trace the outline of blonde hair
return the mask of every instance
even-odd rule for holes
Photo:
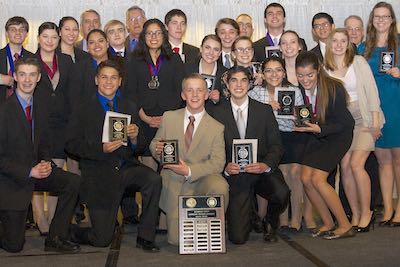
[[[337,28],[333,30],[332,31],[329,36],[326,43],[326,49],[324,63],[326,69],[332,71],[337,69],[338,67],[335,62],[332,50],[332,42],[334,34],[339,33],[343,33],[346,37],[348,42],[344,59],[344,66],[349,67],[352,63],[354,59],[355,53],[354,46],[350,41],[349,35],[346,29],[344,28]]]

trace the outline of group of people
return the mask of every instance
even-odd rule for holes
[[[170,244],[179,245],[178,195],[223,195],[227,219],[228,239],[235,244],[245,244],[251,231],[262,232],[265,242],[277,242],[277,230],[293,233],[301,231],[302,221],[312,237],[322,237],[328,240],[355,236],[357,232],[368,232],[375,221],[374,207],[377,189],[377,175],[372,168],[379,165],[379,178],[384,208],[381,226],[400,227],[400,201],[393,207],[393,186],[400,192],[400,119],[397,104],[400,100],[400,39],[397,31],[395,14],[391,5],[381,1],[372,9],[365,32],[362,19],[354,14],[344,21],[344,28],[336,28],[332,17],[323,11],[312,18],[312,32],[319,45],[308,51],[303,39],[294,31],[284,29],[286,13],[284,7],[278,3],[270,3],[264,10],[266,36],[253,43],[251,38],[253,31],[252,18],[246,14],[240,14],[236,19],[222,18],[217,22],[214,34],[205,35],[199,48],[183,42],[187,21],[186,13],[174,8],[165,15],[164,23],[157,18],[147,19],[144,10],[135,5],[126,11],[126,23],[112,19],[101,29],[100,15],[93,9],[82,13],[80,23],[73,17],[63,17],[58,24],[45,21],[38,29],[38,50],[34,55],[22,47],[30,25],[23,17],[11,17],[4,26],[9,43],[0,52],[0,247],[12,253],[23,250],[26,217],[31,203],[38,229],[45,237],[45,250],[72,253],[80,252],[79,244],[108,247],[118,226],[117,215],[120,205],[125,219],[139,221],[136,247],[156,253],[160,249],[155,242],[156,228],[165,226]],[[312,120],[300,126],[290,117],[275,117],[281,105],[274,96],[282,87],[294,91],[294,106],[311,104]],[[126,127],[127,141],[119,140],[102,143],[104,120],[108,111],[131,115],[131,122]],[[244,167],[235,162],[233,143],[245,139],[257,139],[257,157]],[[165,140],[178,140],[179,163],[174,164],[160,164]],[[90,228],[71,223],[73,216],[78,223],[85,207],[89,210]],[[140,220],[137,218],[136,191],[142,195]],[[341,194],[335,192],[335,178],[340,176]],[[47,217],[43,207],[43,191],[47,192]],[[317,226],[312,209],[318,213],[323,224]],[[83,39],[78,42],[80,29]]]

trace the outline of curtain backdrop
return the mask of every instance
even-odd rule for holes
[[[4,25],[8,18],[16,15],[25,17],[30,25],[29,37],[24,46],[31,51],[37,51],[37,30],[40,24],[45,21],[52,21],[58,24],[60,18],[69,15],[74,17],[79,21],[80,13],[88,8],[97,10],[101,16],[102,26],[110,19],[118,19],[125,22],[125,12],[131,5],[138,5],[145,10],[147,18],[158,18],[163,21],[165,15],[170,9],[177,8],[182,9],[188,16],[188,26],[185,41],[194,45],[199,46],[203,37],[207,34],[213,33],[216,22],[221,18],[226,17],[234,18],[241,13],[247,13],[252,16],[255,30],[253,36],[254,41],[265,35],[265,31],[263,13],[266,5],[272,2],[280,2],[286,10],[286,29],[296,30],[306,41],[309,48],[315,46],[311,33],[311,20],[314,14],[321,12],[326,12],[332,15],[337,27],[342,27],[344,19],[351,14],[356,14],[363,18],[365,25],[372,7],[379,1],[373,0],[287,0],[277,1],[255,0],[129,0],[38,0],[0,0],[0,43],[3,47],[6,43],[4,31]],[[400,0],[387,0],[392,5],[399,18]]]

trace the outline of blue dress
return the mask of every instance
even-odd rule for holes
[[[383,148],[391,148],[400,147],[400,79],[384,73],[379,73],[379,68],[381,52],[387,51],[387,47],[376,47],[368,61],[376,81],[379,93],[381,103],[381,107],[385,116],[386,121],[382,130],[382,136],[376,141],[376,147]],[[365,50],[365,43],[362,43],[358,49],[359,54],[363,54]],[[400,56],[400,46],[397,50]],[[395,66],[400,67],[399,61]]]

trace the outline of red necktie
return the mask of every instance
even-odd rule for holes
[[[6,94],[6,98],[10,97],[13,93],[15,88],[15,83],[14,85],[7,88]],[[14,56],[14,67],[16,62],[19,58],[20,57],[18,53],[15,53]],[[12,70],[10,68],[8,75],[13,76]]]
[[[185,141],[186,149],[188,150],[192,141],[192,138],[194,130],[194,125],[195,117],[193,116],[189,116],[189,119],[190,121],[186,129],[185,136]]]
[[[180,50],[179,47],[176,47],[172,49],[173,51],[174,52],[172,53],[179,54]]]
[[[26,107],[25,110],[26,117],[28,122],[31,128],[32,126],[32,122],[31,109],[31,105],[30,105]]]

